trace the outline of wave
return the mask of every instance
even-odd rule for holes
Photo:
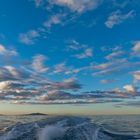
[[[95,124],[91,122],[92,121],[88,118],[76,117],[53,117],[41,121],[24,124],[17,124],[14,126],[9,128],[0,136],[0,140],[129,140],[133,137],[113,134],[104,130],[102,127]]]

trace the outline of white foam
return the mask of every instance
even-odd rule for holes
[[[53,140],[55,138],[59,138],[63,136],[65,132],[65,129],[64,128],[57,125],[49,125],[47,126],[41,130],[39,134],[38,135],[38,140]]]

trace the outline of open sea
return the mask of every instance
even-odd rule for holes
[[[10,116],[5,116],[1,115],[0,118],[0,140],[140,140],[140,115],[126,115],[120,116],[122,115],[112,116],[80,116],[60,116],[38,115],[32,115]]]

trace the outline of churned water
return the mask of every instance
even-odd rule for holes
[[[0,140],[140,140],[140,117],[139,115],[121,116],[97,116],[81,117],[67,116],[55,116],[35,115],[28,115],[24,116],[0,116]]]

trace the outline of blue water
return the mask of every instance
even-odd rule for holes
[[[135,139],[140,140],[140,116],[136,115],[124,116],[90,116],[86,117],[62,116],[52,116],[36,115],[30,116],[32,115],[26,116],[0,116],[0,140],[137,140]]]

